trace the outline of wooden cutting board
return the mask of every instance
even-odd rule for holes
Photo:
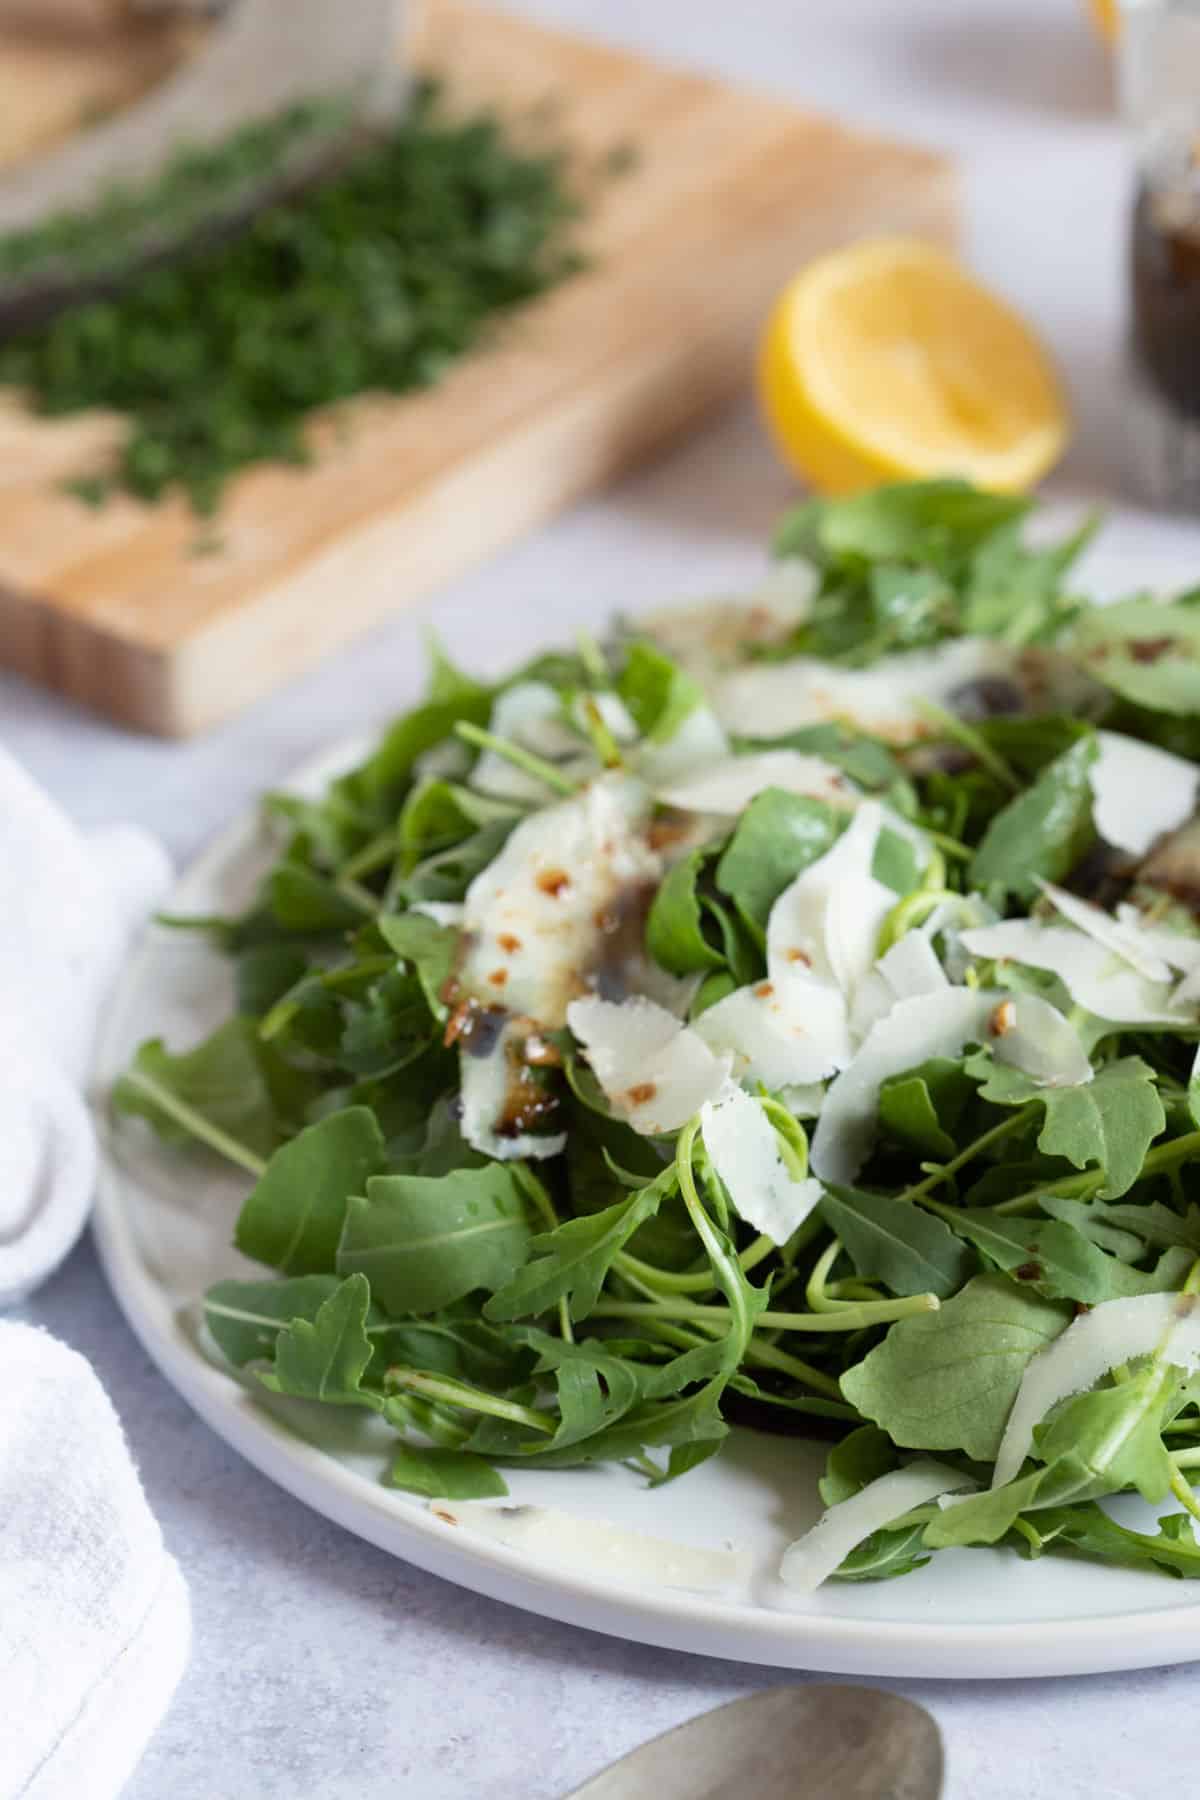
[[[309,470],[259,467],[237,480],[218,520],[220,550],[196,555],[197,523],[180,500],[153,509],[120,497],[95,513],[61,491],[63,478],[90,467],[119,424],[100,415],[38,422],[11,396],[0,397],[0,662],[132,726],[172,737],[194,733],[258,699],[384,617],[449,580],[688,427],[748,384],[755,335],[775,290],[806,257],[863,233],[895,229],[949,242],[956,226],[954,174],[942,156],[857,133],[772,99],[455,0],[432,0],[419,36],[418,64],[446,72],[453,96],[520,112],[553,100],[568,140],[593,160],[619,142],[637,145],[636,168],[606,185],[585,229],[593,267],[506,322],[490,345],[459,364],[437,388],[417,396],[356,402],[347,422],[314,425],[318,462]],[[34,55],[0,42],[0,161],[29,148],[19,125],[121,98],[119,66],[135,91],[154,64],[144,42],[126,63],[45,45]],[[9,87],[24,97],[18,118],[3,105],[7,60]]]

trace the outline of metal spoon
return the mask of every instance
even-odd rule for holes
[[[660,1736],[624,1758],[575,1792],[568,1800],[938,1800],[942,1790],[943,1756],[939,1728],[923,1707],[883,1691],[845,1685],[776,1688],[730,1703]]]

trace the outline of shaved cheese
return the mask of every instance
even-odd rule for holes
[[[1081,931],[1058,926],[1044,926],[1030,919],[1014,919],[962,932],[962,943],[975,956],[992,960],[1010,960],[1057,975],[1067,988],[1073,1001],[1102,1018],[1116,1022],[1169,1022],[1180,1016],[1166,984],[1150,982],[1121,957]]]
[[[953,708],[956,692],[983,678],[1007,678],[1020,685],[1022,653],[994,638],[961,638],[933,648],[888,656],[868,669],[843,669],[813,658],[802,657],[776,662],[755,662],[724,677],[715,687],[715,704],[719,717],[732,730],[762,738],[777,737],[808,725],[842,720],[894,742],[907,743],[929,732],[920,709],[923,700]]]
[[[1091,1079],[1091,1066],[1071,1025],[1052,1007],[1038,996],[950,987],[898,1003],[884,1019],[872,1027],[856,1056],[828,1088],[812,1144],[811,1161],[816,1176],[829,1183],[851,1183],[871,1150],[876,1127],[880,1087],[885,1081],[935,1057],[957,1058],[969,1042],[989,1044],[998,1060],[1014,1064],[1042,1084],[1076,1085]]]
[[[733,816],[740,814],[761,792],[773,787],[841,807],[852,802],[858,791],[838,768],[819,757],[784,749],[752,755],[730,756],[681,773],[673,781],[654,789],[660,802],[682,810]]]
[[[543,1135],[497,1131],[509,1101],[513,1075],[509,1051],[516,1027],[510,1020],[497,1034],[484,1055],[475,1054],[468,1044],[460,1050],[461,1128],[464,1139],[475,1151],[498,1160],[543,1159],[560,1154],[566,1145],[566,1134]],[[520,1027],[522,1037],[527,1028]]]
[[[996,1059],[1017,1068],[1043,1087],[1075,1087],[1091,1082],[1094,1072],[1075,1028],[1063,1014],[1043,997],[1033,994],[1007,995],[993,993],[990,997],[994,1004],[989,1020],[989,1041]]]
[[[604,1521],[584,1519],[563,1510],[534,1505],[492,1506],[480,1501],[449,1502],[430,1502],[431,1513],[448,1526],[463,1527],[503,1544],[554,1561],[594,1567],[608,1577],[642,1586],[647,1583],[713,1593],[737,1580],[747,1571],[745,1554],[729,1549],[712,1549],[682,1544]]]
[[[1045,881],[1038,883],[1060,913],[1096,941],[1130,964],[1141,975],[1151,982],[1167,982],[1171,969],[1152,943],[1152,934],[1141,927],[1140,921],[1115,919],[1101,908]]]
[[[737,1213],[746,1223],[778,1245],[785,1244],[819,1202],[823,1189],[814,1179],[794,1179],[783,1157],[777,1134],[759,1103],[733,1085],[717,1101],[708,1103],[701,1109],[701,1127],[704,1145]]]
[[[855,1495],[829,1508],[812,1528],[785,1550],[780,1569],[781,1581],[794,1591],[813,1592],[838,1569],[848,1555],[868,1537],[916,1508],[948,1492],[971,1485],[969,1478],[945,1464],[923,1458],[871,1481]]]
[[[617,1004],[594,997],[573,1001],[566,1018],[607,1098],[634,1129],[647,1136],[679,1129],[707,1103],[721,1096],[729,1083],[730,1057],[716,1055],[695,1031],[684,1026],[666,1010],[640,996]]]
[[[687,777],[692,770],[705,767],[729,755],[729,743],[725,731],[708,706],[697,705],[686,716],[673,735],[663,742],[646,741],[635,755],[635,766],[639,777],[652,786],[664,788],[673,782]]]
[[[769,981],[738,990],[702,1013],[691,1029],[716,1053],[729,1055],[737,1080],[760,1082],[772,1090],[818,1082],[849,1061],[852,1051],[844,998],[836,988],[815,981],[807,991],[802,1008],[787,1008]]]
[[[772,564],[757,588],[743,599],[718,599],[672,607],[649,615],[642,623],[647,631],[682,667],[706,685],[720,669],[745,661],[748,649],[778,644],[807,619],[821,578],[815,567],[804,559],[790,557]]]
[[[870,874],[883,814],[876,801],[863,802],[848,828],[827,853],[803,871],[778,898],[769,916],[767,931],[767,956],[769,979],[782,991],[794,991],[798,998],[816,980],[834,981],[849,1001],[855,987],[874,962],[882,922],[895,903],[895,894]]]
[[[497,858],[474,879],[466,895],[463,925],[468,945],[460,975],[464,988],[491,1003],[500,1003],[553,1029],[565,1022],[567,1002],[587,986],[587,977],[603,943],[605,914],[624,889],[661,878],[662,862],[646,845],[642,833],[653,805],[646,789],[634,779],[614,772],[596,781],[579,795],[540,810],[518,824]]]
[[[1159,957],[1173,969],[1190,972],[1200,968],[1200,936],[1163,925],[1150,925],[1136,906],[1123,902],[1116,907],[1116,917],[1119,923],[1137,934],[1138,941],[1144,945],[1149,953]]]
[[[878,960],[856,992],[851,1021],[855,1035],[861,1038],[901,1000],[938,992],[949,985],[946,974],[927,936],[916,930],[906,933]]]
[[[1194,763],[1155,746],[1113,731],[1097,732],[1099,752],[1089,772],[1096,829],[1107,843],[1134,856],[1145,856],[1159,837],[1182,826],[1195,812],[1200,771]]]
[[[845,1066],[854,1051],[849,1025],[849,1001],[873,962],[881,925],[896,896],[869,874],[883,816],[877,802],[866,801],[835,845],[791,883],[775,902],[767,923],[767,980],[739,990],[706,1011],[694,1027],[713,1049],[731,1052],[737,1078],[759,1080],[771,1088],[811,1084]]]
[[[1200,1366],[1200,1300],[1195,1296],[1148,1294],[1100,1303],[1074,1320],[1062,1335],[1032,1358],[1027,1367],[1007,1422],[995,1464],[992,1485],[996,1489],[1014,1479],[1033,1447],[1033,1428],[1063,1399],[1090,1390],[1111,1369],[1134,1358],[1161,1352],[1166,1362],[1192,1373]]]

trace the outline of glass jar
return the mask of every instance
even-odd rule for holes
[[[1133,471],[1138,488],[1153,503],[1200,513],[1200,0],[1123,0],[1119,62],[1122,111],[1135,143],[1135,187],[1130,248]]]

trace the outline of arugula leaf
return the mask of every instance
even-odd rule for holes
[[[971,886],[1030,902],[1039,894],[1039,878],[1060,883],[1095,840],[1089,772],[1098,753],[1094,732],[1049,763],[1032,785],[1011,800],[991,821],[971,862],[969,876]]]
[[[615,1256],[622,1249],[635,1231],[656,1214],[662,1199],[675,1180],[673,1167],[660,1179],[605,1210],[560,1224],[554,1231],[537,1236],[531,1243],[532,1259],[485,1303],[484,1316],[493,1322],[541,1316],[565,1297],[569,1302],[571,1319],[578,1321],[587,1317],[594,1307]]]
[[[909,561],[939,567],[950,566],[994,532],[1027,515],[1031,503],[1025,498],[987,493],[955,478],[886,485],[843,499],[809,503],[786,516],[773,542],[774,555],[853,556],[867,561]]]
[[[1126,1567],[1152,1569],[1191,1579],[1200,1577],[1200,1550],[1190,1518],[1181,1512],[1160,1518],[1158,1534],[1141,1533],[1119,1525],[1094,1502],[1072,1507],[1039,1512],[1032,1523],[1046,1550],[1068,1549],[1080,1555]]]
[[[1200,713],[1200,613],[1186,605],[1164,605],[1149,599],[1133,599],[1115,604],[1084,609],[1075,623],[1069,646],[1090,675],[1122,696],[1153,711],[1182,715]]]
[[[231,1363],[239,1367],[252,1360],[273,1357],[279,1332],[298,1318],[314,1321],[320,1308],[341,1285],[337,1276],[332,1274],[314,1274],[283,1280],[254,1281],[224,1280],[209,1287],[203,1302],[205,1322],[211,1336]]]
[[[1168,1251],[1155,1271],[1145,1274],[1101,1250],[1071,1224],[1052,1219],[1047,1222],[998,1215],[989,1210],[962,1210],[956,1211],[953,1229],[976,1247],[996,1267],[1023,1283],[1035,1285],[1047,1298],[1071,1300],[1088,1306],[1143,1293],[1178,1291],[1186,1277],[1192,1256],[1184,1250]]]
[[[527,1444],[524,1454],[537,1458],[574,1446],[615,1424],[640,1398],[640,1385],[636,1371],[627,1361],[607,1353],[599,1342],[569,1343],[527,1326],[521,1332],[522,1340],[539,1354],[533,1377],[548,1374],[553,1377],[560,1422],[551,1437]]]
[[[1153,1069],[1138,1056],[1125,1057],[1098,1068],[1091,1082],[1059,1088],[1038,1085],[1010,1066],[997,1064],[988,1051],[979,1051],[965,1060],[966,1073],[981,1082],[980,1097],[1005,1106],[1023,1106],[1037,1101],[1044,1109],[1044,1121],[1036,1142],[1046,1155],[1061,1157],[1077,1168],[1098,1167],[1106,1177],[1097,1194],[1104,1199],[1118,1198],[1138,1180],[1150,1144],[1165,1130],[1166,1120]]]
[[[410,905],[426,901],[461,901],[474,878],[496,858],[511,833],[515,820],[511,816],[488,822],[471,835],[423,858],[395,884],[393,897]]]
[[[239,954],[236,969],[236,1009],[239,1014],[260,1020],[306,973],[307,961],[299,951],[285,944],[261,944],[250,947]]]
[[[842,1394],[863,1415],[883,1428],[894,1443],[914,1450],[960,1450],[977,1461],[993,1461],[1028,1362],[1068,1326],[1073,1312],[999,1276],[986,1274],[972,1279],[937,1312],[896,1322],[878,1347],[841,1377]]]
[[[661,744],[671,740],[690,714],[707,703],[703,688],[662,650],[648,641],[636,640],[628,648],[625,665],[617,683],[617,692],[634,720],[640,734],[651,742]]]
[[[1009,643],[1025,644],[1052,636],[1079,609],[1061,594],[1062,583],[1068,571],[1095,534],[1100,520],[1095,514],[1059,544],[1040,549],[1027,549],[1021,544],[1017,525],[1005,525],[985,539],[974,553],[963,596],[961,622],[964,633],[1001,636]]]
[[[645,940],[648,953],[661,967],[678,976],[724,967],[722,952],[705,937],[698,885],[711,852],[702,846],[676,862],[657,890],[646,921]]]
[[[357,769],[333,784],[334,794],[366,810],[381,823],[391,823],[390,816],[408,784],[419,756],[454,735],[455,725],[462,720],[485,726],[491,711],[491,695],[487,689],[461,687],[446,699],[434,700],[402,716],[391,725],[371,756]]]
[[[1169,1488],[1172,1467],[1160,1436],[1165,1414],[1179,1377],[1154,1359],[1119,1385],[1066,1399],[1034,1434],[1043,1465],[997,1489],[970,1498],[947,1509],[925,1527],[925,1543],[931,1547],[998,1542],[1024,1512],[1089,1501],[1133,1487],[1152,1503],[1161,1502]]]
[[[351,1275],[321,1305],[312,1320],[300,1316],[278,1334],[273,1368],[260,1374],[262,1384],[277,1393],[347,1405],[360,1405],[382,1412],[383,1396],[362,1388],[361,1381],[373,1354],[365,1328],[370,1298],[369,1284],[362,1275]]]
[[[971,1271],[974,1259],[942,1221],[911,1203],[847,1187],[826,1187],[820,1206],[829,1225],[842,1242],[860,1277],[878,1280],[898,1296],[930,1292],[944,1300],[957,1291]]]
[[[960,1062],[935,1057],[904,1074],[885,1081],[880,1088],[879,1111],[880,1131],[922,1156],[941,1161],[954,1157],[958,1147],[954,1134],[974,1092],[974,1085]]]
[[[396,1449],[387,1477],[388,1485],[430,1499],[442,1498],[457,1500],[508,1496],[509,1490],[504,1480],[486,1459],[468,1450],[445,1447],[421,1447],[405,1442]]]
[[[300,865],[284,862],[267,878],[266,891],[272,916],[285,931],[303,934],[336,934],[349,930],[362,923],[365,910],[363,903],[341,892],[330,879]]]
[[[342,1024],[334,1055],[339,1066],[364,1079],[380,1079],[395,1074],[423,1056],[430,1049],[432,1028],[427,997],[422,983],[401,966],[378,978],[362,1000],[345,1002],[342,1013]]]
[[[260,1158],[273,1150],[290,1121],[300,1117],[311,1090],[305,1078],[288,1069],[259,1039],[254,1021],[234,1016],[191,1050],[174,1055],[159,1038],[143,1042],[128,1070],[112,1088],[112,1106],[118,1114],[143,1116],[166,1141],[177,1144],[202,1141],[257,1173]]]
[[[418,979],[432,1017],[442,1022],[447,1018],[449,1009],[443,997],[443,991],[455,968],[460,935],[457,929],[440,925],[423,914],[383,914],[377,921],[379,931],[389,947],[412,968]]]
[[[1200,1256],[1200,1206],[1191,1204],[1183,1215],[1158,1201],[1143,1203],[1106,1203],[1098,1199],[1087,1202],[1074,1202],[1049,1194],[1040,1202],[1044,1210],[1071,1223],[1092,1236],[1095,1242],[1104,1243],[1101,1231],[1117,1232],[1124,1238],[1131,1237],[1152,1248],[1181,1248]],[[1111,1241],[1103,1246],[1120,1254]]]
[[[769,912],[779,896],[795,877],[830,849],[843,829],[844,821],[826,803],[777,789],[768,789],[756,796],[745,810],[716,868],[716,887],[733,901],[738,911],[763,941]]]
[[[290,1275],[318,1274],[333,1268],[350,1196],[385,1167],[385,1145],[374,1113],[361,1105],[337,1112],[310,1126],[275,1151],[263,1175],[243,1205],[235,1228],[234,1243],[246,1255]]]
[[[354,1197],[349,1201],[337,1259],[338,1273],[361,1272],[369,1277],[375,1297],[392,1317],[436,1312],[477,1289],[494,1290],[509,1281],[525,1262],[531,1242],[523,1192],[511,1166],[495,1163],[479,1169],[461,1169],[445,1176],[377,1175],[366,1181],[366,1198]]]

